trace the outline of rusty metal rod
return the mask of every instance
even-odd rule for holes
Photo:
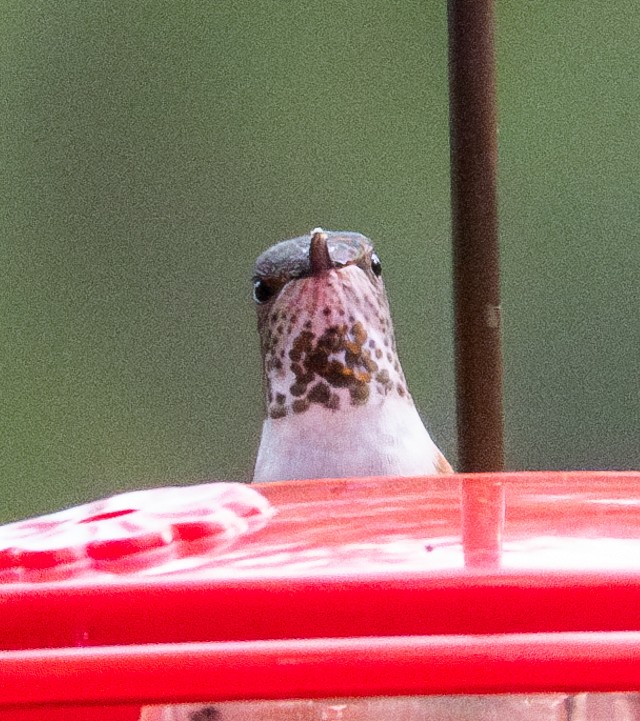
[[[463,472],[500,471],[504,469],[501,338],[497,201],[497,133],[494,55],[494,0],[448,0],[452,217],[458,444],[459,448],[459,470]]]

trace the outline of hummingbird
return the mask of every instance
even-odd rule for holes
[[[263,367],[266,412],[252,481],[259,482],[312,478],[333,478],[376,475],[412,476],[451,473],[452,468],[429,435],[411,397],[397,353],[395,338],[380,260],[368,238],[356,232],[331,231],[315,228],[307,235],[276,243],[257,258],[253,280],[253,297],[256,306]]]

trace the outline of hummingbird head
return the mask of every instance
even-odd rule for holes
[[[303,413],[315,404],[333,411],[369,404],[380,404],[391,394],[409,399],[404,376],[397,357],[394,335],[380,261],[370,241],[360,233],[315,229],[308,235],[281,242],[271,247],[257,259],[253,281],[253,293],[257,311],[267,397],[267,416],[273,419]]]

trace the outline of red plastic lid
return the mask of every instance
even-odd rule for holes
[[[55,713],[66,704],[74,721],[106,719],[96,704],[118,704],[111,718],[135,721],[135,704],[306,697],[605,690],[631,691],[640,687],[640,473],[623,473],[534,473],[464,476],[306,481],[247,486],[227,484],[142,491],[0,528],[4,581],[0,586],[3,632],[0,636],[0,717],[33,721],[30,711]]]
[[[230,483],[213,483],[186,487],[168,487],[127,493],[79,506],[56,513],[0,527],[0,581],[46,581],[71,577],[78,578],[97,574],[134,573],[162,566],[164,572],[187,566],[205,551],[209,556],[229,547],[241,537],[264,526],[273,513],[273,509],[264,496],[244,484]]]

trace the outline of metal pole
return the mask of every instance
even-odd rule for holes
[[[459,444],[459,471],[464,472],[501,471],[504,467],[498,223],[497,218],[497,137],[493,31],[494,27],[494,0],[448,0],[452,216],[453,230],[454,299],[457,397],[457,421]]]

